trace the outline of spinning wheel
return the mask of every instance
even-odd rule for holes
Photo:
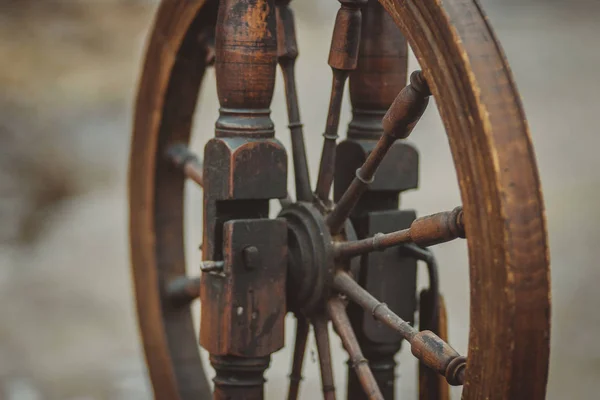
[[[348,354],[348,399],[394,399],[394,357],[404,340],[419,361],[420,399],[448,399],[448,385],[463,385],[463,399],[544,399],[549,355],[549,271],[543,206],[535,160],[519,98],[503,54],[476,0],[340,0],[328,62],[334,74],[316,190],[311,190],[294,74],[297,53],[293,15],[287,0],[162,0],[151,35],[137,101],[130,164],[130,217],[132,264],[139,322],[155,396],[159,399],[263,399],[263,378],[272,354],[284,346],[283,322],[287,311],[297,316],[297,328],[288,399],[297,398],[307,336],[312,326],[318,348],[324,399],[335,399],[332,370],[335,364],[330,356],[327,324],[331,321]],[[416,150],[403,140],[414,130],[431,97],[435,97],[447,134],[459,182],[463,206],[419,219],[412,211],[398,210],[400,192],[417,187],[418,158]],[[445,340],[445,307],[437,286],[436,261],[428,246],[466,237],[469,252],[471,296],[469,354],[460,356]],[[205,191],[201,277],[186,277],[183,243],[184,179],[194,179]],[[220,108],[214,137],[205,145],[203,162],[188,149],[192,118],[205,69],[215,67]],[[285,82],[296,192],[295,200],[287,192],[287,158],[269,115],[278,63]],[[354,114],[345,140],[337,144],[341,103],[347,79]],[[216,373],[212,395],[198,354],[198,341],[208,352]],[[419,295],[416,291],[416,261],[427,262],[430,287]],[[189,305],[198,298],[202,306],[199,340],[195,335]],[[415,52],[422,69],[407,76],[407,45]],[[276,219],[268,219],[269,199],[280,199],[283,209]],[[420,329],[413,326],[418,308]]]

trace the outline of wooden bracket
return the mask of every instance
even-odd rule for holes
[[[234,220],[224,223],[223,244],[225,258],[222,272],[203,273],[201,287],[202,312],[201,319],[200,344],[213,355],[232,355],[242,357],[266,357],[284,346],[284,318],[287,311],[285,294],[287,259],[287,224],[283,219],[267,220]]]

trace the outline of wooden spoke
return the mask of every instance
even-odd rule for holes
[[[200,297],[200,277],[191,277],[182,276],[172,280],[167,287],[167,292],[170,299],[176,304],[183,305],[187,305],[196,299]]]
[[[421,71],[416,71],[411,74],[409,85],[399,93],[383,118],[382,124],[385,133],[399,139],[403,139],[408,137],[422,116],[428,104],[431,92],[423,74]]]
[[[297,199],[301,201],[310,201],[312,197],[303,131],[303,126],[301,122],[295,76],[295,65],[298,54],[294,17],[293,13],[289,6],[290,0],[276,0],[278,43],[277,47],[278,51],[278,62],[282,70],[285,86],[286,99],[290,132],[291,134],[291,141]]]
[[[344,346],[350,357],[350,364],[356,373],[360,381],[365,393],[369,399],[379,399],[383,400],[383,396],[379,388],[371,370],[368,365],[368,361],[364,357],[359,344],[350,323],[344,304],[340,298],[336,297],[329,300],[327,306],[329,315],[337,332],[341,339]]]
[[[322,388],[324,400],[335,400],[336,398],[332,367],[330,349],[330,344],[328,332],[327,321],[325,315],[318,315],[313,318],[312,322],[314,329],[317,348],[319,356],[322,384]]]
[[[334,70],[332,89],[327,124],[324,135],[324,140],[319,169],[316,191],[317,196],[324,202],[328,197],[330,189],[333,181],[335,160],[337,133],[339,122],[339,116],[343,95],[343,88],[348,75],[348,71]]]
[[[177,143],[168,148],[167,152],[167,156],[175,166],[181,169],[187,177],[191,179],[202,187],[204,186],[203,171],[202,163],[196,155],[188,149],[186,145],[181,143]]]
[[[291,0],[160,0],[137,94],[129,169],[130,250],[138,320],[155,399],[240,398],[264,399],[266,372],[273,354],[285,345],[285,317],[288,311],[299,315],[287,400],[297,400],[308,331],[314,325],[325,399],[336,399],[328,332],[330,318],[349,353],[348,400],[395,398],[395,356],[405,339],[419,361],[420,400],[448,400],[448,384],[463,385],[462,398],[472,400],[487,398],[543,400],[546,394],[550,336],[550,293],[547,236],[537,168],[520,99],[503,53],[477,0],[340,0],[329,51],[332,80],[318,175],[311,185],[296,81],[298,50]],[[406,141],[434,96],[447,137],[464,207],[418,219],[414,211],[400,208],[403,192],[418,188],[419,163],[432,160]],[[436,260],[426,247],[465,236],[469,235],[470,308],[468,362],[447,344],[445,307],[439,292]],[[201,278],[186,276],[186,178],[195,181],[203,190]],[[213,138],[204,144],[202,154],[194,155],[189,147],[205,70],[214,65],[219,111]],[[277,139],[270,110],[278,68],[282,71],[293,154]],[[342,101],[347,80],[353,113],[346,140],[337,143]],[[427,262],[430,287],[417,299],[417,261]],[[197,344],[208,352],[215,374],[212,386],[208,384]],[[293,160],[296,200],[287,193],[289,159]],[[195,329],[190,304],[201,297],[200,329]],[[409,46],[419,65],[406,87]],[[277,198],[284,209],[274,219],[270,204]],[[418,311],[420,327],[412,327]],[[387,249],[358,259],[354,256]]]
[[[375,173],[394,142],[400,138],[406,138],[411,132],[425,111],[431,93],[420,71],[415,71],[411,76],[411,83],[400,92],[384,117],[384,133],[361,167],[356,170],[355,177],[340,199],[331,213],[327,216],[326,221],[332,233],[337,233],[342,227],[360,198],[374,180]]]
[[[429,287],[427,290],[427,295],[429,300],[433,306],[433,311],[429,312],[428,314],[431,321],[426,322],[427,327],[428,325],[434,326],[436,324],[432,321],[438,318],[435,305],[438,303],[439,289],[439,281],[437,261],[433,254],[430,250],[421,248],[414,244],[411,243],[402,245],[401,250],[409,254],[413,257],[426,263],[429,282]],[[420,313],[421,323],[423,323],[424,316]],[[436,333],[437,333],[434,329],[426,328]],[[421,328],[422,331],[425,328]]]
[[[437,263],[436,259],[430,250],[421,248],[414,244],[406,244],[401,247],[402,253],[407,253],[413,257],[426,263],[427,267],[429,283],[429,287],[420,293],[419,306],[419,328],[421,331],[426,330],[430,330],[446,342],[448,341],[446,308],[443,297],[439,293],[439,283]],[[419,363],[419,400],[449,400],[449,387],[442,377],[423,363]]]
[[[421,291],[419,304],[420,330],[429,330],[433,332],[446,342],[448,341],[447,326],[447,317],[444,299],[442,295],[436,294],[434,295],[431,289]],[[419,368],[418,372],[419,380],[419,400],[450,400],[448,383],[444,381],[443,377],[428,367],[423,363],[419,363]]]
[[[412,243],[422,246],[429,246],[465,237],[462,207],[458,207],[450,212],[444,212],[423,217],[416,219],[409,228],[386,234],[378,234],[369,238],[353,241],[334,243],[336,258],[347,258],[400,245],[401,244]]]
[[[360,41],[361,23],[361,14],[360,7],[366,4],[367,0],[340,0],[342,6],[337,14],[329,56],[329,63],[333,72],[333,80],[327,121],[324,135],[324,140],[319,169],[316,191],[317,196],[323,201],[327,201],[334,177],[336,145],[344,86],[350,72],[356,68]]]
[[[463,385],[466,362],[466,358],[461,356],[451,347],[431,331],[419,331],[390,310],[385,304],[380,302],[351,278],[346,272],[338,271],[333,280],[333,287],[363,308],[364,310],[372,313],[373,317],[401,334],[410,344],[413,355],[430,368],[445,376],[450,385]]]
[[[204,48],[205,56],[205,65],[210,67],[214,66],[216,60],[215,41],[215,29],[204,29],[198,36],[198,42],[202,43]]]
[[[307,319],[301,315],[297,315],[296,335],[291,373],[289,377],[290,383],[287,400],[296,400],[298,397],[300,383],[302,379],[302,368],[306,347],[309,330],[309,324]]]

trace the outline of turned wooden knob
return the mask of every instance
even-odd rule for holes
[[[458,238],[465,238],[465,233],[463,219],[463,212],[462,207],[457,207],[452,211],[439,213],[416,219],[411,225],[410,230],[410,236],[413,242],[421,246],[429,246]]]
[[[464,370],[466,366],[466,358],[461,356],[449,345],[432,332],[427,330],[419,332],[410,340],[411,346],[411,352],[426,365],[440,374],[445,376],[449,384],[454,386],[462,384],[464,379]]]
[[[421,71],[414,71],[410,78],[410,84],[403,89],[398,95],[388,110],[383,119],[383,126],[385,134],[389,135],[397,139],[403,139],[408,137],[423,114],[428,104],[431,93]]]

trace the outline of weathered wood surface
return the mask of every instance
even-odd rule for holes
[[[548,365],[550,303],[548,261],[543,205],[535,161],[522,108],[504,57],[478,4],[472,0],[422,1],[380,0],[417,55],[423,72],[413,83],[416,93],[428,94],[424,84],[432,92],[445,126],[459,181],[463,206],[459,224],[464,224],[469,250],[471,286],[471,325],[466,373],[463,358],[431,332],[417,333],[372,298],[373,312],[403,333],[412,345],[413,353],[455,384],[464,382],[464,399],[544,399]],[[194,106],[204,68],[215,53],[221,115],[216,125],[216,137],[207,147],[202,178],[205,190],[204,260],[223,260],[222,224],[230,220],[267,217],[269,199],[286,197],[286,152],[275,139],[268,109],[272,97],[277,57],[275,2],[270,0],[228,0],[221,3],[220,23],[214,47],[209,32],[216,19],[215,3],[166,0],[161,5],[148,51],[137,103],[130,172],[132,257],[139,319],[152,380],[158,398],[191,398],[207,392],[188,309],[174,306],[169,295],[169,283],[185,274],[183,251],[183,176],[165,156],[169,145],[188,142]],[[339,102],[347,75],[358,65],[359,7],[367,2],[342,1],[329,61],[335,73],[317,189],[319,211],[327,212],[336,156],[335,140],[339,122]],[[252,380],[251,398],[263,396],[262,375],[269,358],[215,355],[211,358],[221,378],[231,374]],[[423,107],[409,108],[401,97],[387,115],[409,115],[408,120],[390,118],[390,131],[410,132]],[[317,315],[310,316],[318,327],[326,396],[332,398],[330,361],[324,320]],[[217,391],[217,398],[240,395],[226,378]],[[360,287],[348,284],[336,287],[357,301]],[[427,224],[421,236],[428,238],[442,225]],[[333,222],[334,240],[345,241],[344,234],[337,235],[338,220]],[[439,231],[444,240],[457,232],[452,228]],[[380,204],[394,204],[394,196],[383,196]],[[346,274],[326,265],[327,273]]]

